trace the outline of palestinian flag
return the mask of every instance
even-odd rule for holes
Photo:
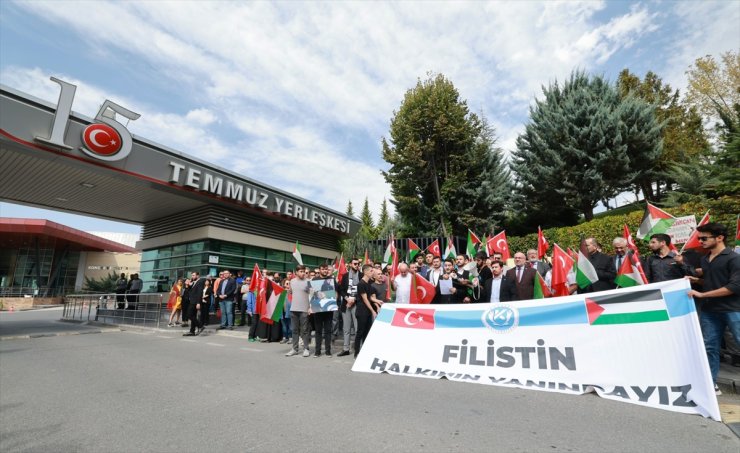
[[[615,279],[617,286],[622,288],[643,285],[644,283],[642,276],[640,272],[639,266],[635,266],[635,262],[636,258],[631,254],[626,254]]]
[[[298,241],[296,241],[296,243],[294,247],[294,250],[292,254],[296,261],[299,265],[303,265],[302,258],[300,250],[300,245]]]
[[[681,254],[687,249],[698,249],[702,248],[701,244],[698,240],[698,230],[693,230],[687,242],[681,247]],[[704,225],[710,222],[710,215],[708,210],[707,212],[699,222],[698,226]]]
[[[534,283],[534,294],[533,299],[539,299],[551,297],[552,294],[550,289],[547,285],[545,280],[539,272],[537,272],[536,277]]]
[[[626,225],[628,224],[623,224],[623,237],[627,242],[628,247],[635,253],[639,253],[638,247],[636,245],[634,241],[628,226]]]
[[[413,240],[409,239],[407,239],[408,245],[408,256],[409,254],[408,261],[409,263],[413,262],[416,255],[420,253],[421,251],[420,247],[416,244],[415,244]]]
[[[383,269],[387,266],[391,266],[393,263],[393,256],[395,252],[395,245],[393,236],[391,235],[389,238],[388,243],[383,258]]]
[[[661,233],[665,234],[675,221],[675,217],[657,207],[648,203],[641,223],[637,232],[637,238],[649,241],[651,235]]]
[[[269,319],[270,323],[279,321],[284,307],[287,296],[287,291],[275,282],[269,281],[272,288],[272,292],[266,304],[266,309],[262,321]]]
[[[621,292],[610,295],[587,297],[585,303],[590,325],[606,325],[640,323],[668,321],[669,317],[661,290],[639,290],[637,291]]]
[[[576,271],[576,281],[580,289],[585,288],[598,281],[598,277],[595,268],[588,258],[589,254],[585,244],[585,240],[582,237],[580,249],[578,255]]]
[[[436,239],[427,247],[427,250],[435,256],[440,256],[441,258],[441,250],[440,246],[439,241],[440,240]]]
[[[452,238],[448,238],[447,241],[447,245],[445,250],[444,255],[442,258],[443,260],[447,258],[455,259],[457,255],[457,253],[456,249],[452,240]]]
[[[477,250],[477,245],[481,243],[481,240],[470,230],[468,230],[467,242],[466,249],[466,255],[472,259],[475,255]]]

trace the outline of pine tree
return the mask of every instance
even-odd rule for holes
[[[561,85],[556,81],[543,89],[544,99],[535,101],[535,105],[530,108],[530,120],[516,142],[517,148],[512,154],[511,166],[516,176],[515,181],[520,202],[525,202],[529,217],[541,221],[542,226],[550,226],[577,211],[582,213],[588,221],[593,218],[593,210],[599,201],[615,197],[625,180],[632,181],[634,174],[630,173],[630,161],[627,151],[628,147],[623,133],[624,129],[618,111],[619,97],[614,87],[601,77],[589,77],[584,72],[574,71],[566,82]]]
[[[372,216],[369,206],[368,198],[366,196],[360,216],[361,223],[360,232],[365,234],[369,239],[374,239],[376,235],[376,230]]]
[[[346,214],[349,216],[354,216],[354,212],[353,205],[351,200],[349,200],[348,203],[346,210]]]

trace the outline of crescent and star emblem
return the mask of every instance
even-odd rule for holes
[[[411,326],[423,321],[423,317],[422,316],[417,314],[417,312],[413,311],[409,311],[404,317],[403,319],[405,324]],[[412,323],[411,320],[411,316],[412,314],[416,315],[415,320],[417,321]]]

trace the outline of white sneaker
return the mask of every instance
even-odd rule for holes
[[[719,388],[717,384],[716,383],[714,387],[716,395],[716,396],[720,396],[722,395],[722,391]]]
[[[309,357],[310,355],[310,353],[308,349],[305,349],[303,352],[302,356],[305,357]],[[296,353],[297,355],[297,352]]]
[[[292,349],[287,353],[284,355],[287,357],[291,357],[299,354],[300,353],[296,350]],[[305,357],[305,354],[304,355]]]

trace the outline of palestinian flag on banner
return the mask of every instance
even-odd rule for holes
[[[576,271],[576,281],[580,289],[585,288],[598,281],[598,276],[594,267],[588,258],[589,254],[584,238],[582,238],[580,248],[578,255]]]
[[[616,294],[600,296],[586,297],[585,303],[590,325],[607,325],[669,321],[669,316],[661,290],[637,290],[639,291],[620,292]]]
[[[628,253],[622,263],[615,279],[617,286],[622,288],[636,286],[645,284],[643,277],[640,272],[639,266],[635,265],[636,256]]]
[[[427,250],[435,256],[440,256],[441,258],[441,250],[440,246],[439,241],[440,240],[436,239],[427,247]]]
[[[436,290],[435,286],[418,274],[412,274],[412,289],[409,302],[413,304],[429,304],[434,298],[436,294]]]
[[[294,250],[292,254],[295,259],[299,265],[303,265],[302,258],[300,250],[300,245],[298,241],[296,241],[296,243],[294,247]]]
[[[447,239],[447,245],[445,250],[444,255],[442,258],[443,260],[447,258],[455,259],[457,255],[457,252],[451,237]]]
[[[647,202],[647,206],[641,223],[637,232],[637,238],[649,241],[651,235],[661,233],[665,233],[672,226],[675,221],[675,217],[655,206]]]
[[[539,272],[537,271],[536,276],[534,283],[534,294],[533,299],[539,299],[551,297],[552,295],[550,288],[548,287],[545,280]]]
[[[279,285],[272,281],[269,281],[272,291],[270,296],[266,304],[266,309],[261,321],[271,324],[280,320],[287,296],[287,291]]]
[[[408,263],[410,263],[414,261],[415,256],[421,252],[421,250],[419,246],[418,245],[414,243],[414,241],[409,238],[408,240],[407,238],[408,248]]]
[[[687,242],[683,245],[681,249],[681,254],[687,249],[698,249],[702,248],[701,246],[701,242],[698,241],[698,231],[695,229],[691,234]],[[710,215],[708,210],[701,220],[697,226],[701,226],[706,224],[710,222]]]
[[[542,231],[538,225],[538,245],[537,249],[538,253],[538,259],[542,259],[546,254],[549,248],[549,244]]]
[[[477,247],[476,246],[480,244],[481,240],[470,230],[468,230],[467,242],[466,249],[466,255],[472,259],[475,255],[477,251]]]

